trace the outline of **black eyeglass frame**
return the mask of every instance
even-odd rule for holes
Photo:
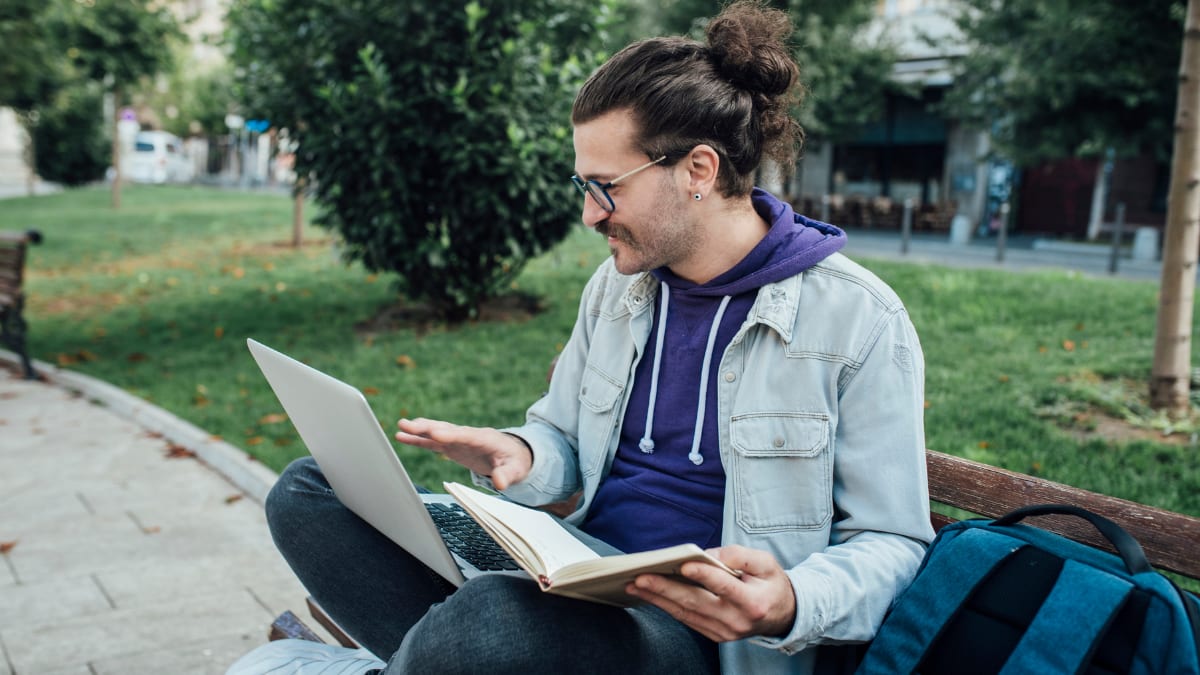
[[[606,213],[614,213],[616,204],[608,193],[608,189],[615,186],[620,182],[642,171],[658,164],[666,160],[668,156],[664,154],[658,158],[638,167],[603,184],[596,180],[592,179],[585,180],[577,175],[571,175],[571,181],[584,197],[590,196]]]

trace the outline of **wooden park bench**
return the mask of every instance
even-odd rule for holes
[[[934,451],[927,451],[930,498],[933,503],[930,515],[935,530],[955,521],[956,517],[945,512],[990,518],[997,518],[1017,508],[1035,504],[1069,504],[1090,510],[1114,521],[1134,536],[1142,545],[1149,561],[1156,567],[1196,581],[1200,580],[1200,518],[1194,517],[1107,496]],[[1027,521],[1042,528],[1106,550],[1113,550],[1085,520],[1061,516],[1040,516]],[[312,639],[317,637],[291,612],[285,612],[272,626],[270,638],[301,637]],[[308,608],[314,619],[330,630],[331,634],[344,646],[356,646],[352,639],[343,632],[310,599]]]
[[[26,379],[34,379],[36,375],[26,349],[26,323],[23,316],[24,296],[23,287],[23,276],[27,246],[31,244],[39,244],[42,240],[42,236],[37,230],[29,230],[25,232],[0,231],[0,336],[7,347],[19,355]]]

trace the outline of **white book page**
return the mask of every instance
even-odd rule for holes
[[[533,550],[540,560],[546,576],[551,577],[558,569],[576,562],[600,558],[598,554],[577,539],[548,514],[453,483],[446,483],[445,486],[456,499],[470,501],[477,509],[488,513],[518,536]]]

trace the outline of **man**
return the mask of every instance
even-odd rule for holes
[[[790,28],[786,14],[744,1],[727,8],[709,25],[707,45],[676,37],[642,41],[613,56],[580,90],[573,112],[576,185],[583,194],[583,221],[606,238],[612,253],[586,287],[572,335],[559,358],[548,394],[530,408],[525,426],[501,431],[420,419],[398,421],[397,440],[439,453],[471,469],[477,482],[534,507],[577,498],[566,522],[620,550],[632,552],[693,541],[744,574],[736,579],[702,563],[687,563],[681,580],[644,574],[626,589],[646,604],[627,610],[543,595],[527,580],[485,575],[455,590],[341,507],[311,460],[300,460],[285,472],[267,504],[275,542],[312,594],[392,672],[470,671],[813,672],[820,646],[869,641],[893,598],[911,580],[930,538],[923,438],[923,363],[919,343],[899,298],[877,278],[837,253],[846,238],[840,229],[794,214],[790,206],[752,185],[763,156],[791,162],[800,132],[789,116],[799,71],[784,42]]]

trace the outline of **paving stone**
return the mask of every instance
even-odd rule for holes
[[[185,560],[161,561],[97,573],[97,580],[116,606],[121,608],[155,603],[169,593],[182,600],[195,595],[244,591],[260,583],[288,588],[294,592],[294,601],[300,603],[305,596],[302,587],[279,556],[272,551],[264,551],[251,554],[206,556]],[[274,608],[269,605],[265,609],[271,612]]]
[[[171,650],[181,645],[231,634],[244,634],[251,637],[264,633],[272,618],[247,591],[193,597],[185,605],[167,597],[157,605],[115,610],[102,614],[43,624],[0,629],[0,637],[7,647],[12,664],[17,673],[38,673],[116,657],[158,650]]]
[[[99,614],[111,611],[112,606],[95,580],[90,577],[56,578],[36,583],[13,585],[0,588],[0,630],[34,624],[43,624],[58,620],[66,620]]]
[[[199,642],[174,645],[170,648],[153,650],[101,659],[91,662],[95,675],[160,675],[164,673],[186,673],[190,675],[222,675],[235,660],[256,646],[266,641],[265,630],[263,637],[253,636],[243,633],[236,633]]]

